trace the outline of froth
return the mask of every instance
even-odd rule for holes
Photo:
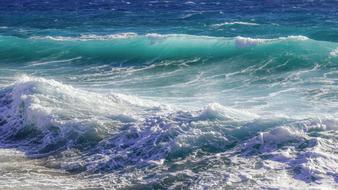
[[[211,25],[214,27],[219,27],[229,25],[241,25],[254,26],[258,26],[259,24],[252,22],[244,22],[238,21],[236,22],[225,22],[217,24]]]
[[[127,33],[120,33],[108,35],[104,35],[86,34],[82,35],[78,37],[59,36],[35,36],[30,38],[33,39],[46,39],[58,41],[72,41],[76,40],[80,41],[95,40],[102,40],[121,39],[126,39],[135,37],[138,35],[135,33],[129,32]]]
[[[255,114],[247,112],[248,111],[238,110],[236,109],[223,106],[217,103],[213,103],[208,105],[201,111],[201,112],[198,117],[201,119],[212,119],[231,120],[239,121],[242,120],[251,120],[259,118],[259,116]]]
[[[336,57],[338,54],[338,48],[337,48],[333,50],[329,53],[331,55],[329,56]]]
[[[249,47],[261,44],[268,42],[273,42],[283,40],[289,40],[304,41],[309,39],[308,37],[299,35],[300,36],[294,36],[282,37],[270,39],[253,38],[247,37],[240,37],[242,36],[235,37],[235,45],[238,47],[242,48]]]

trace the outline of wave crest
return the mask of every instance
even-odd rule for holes
[[[96,142],[108,135],[113,133],[124,123],[135,122],[141,117],[137,116],[141,109],[141,106],[153,106],[138,99],[134,100],[131,96],[125,97],[118,95],[111,94],[108,96],[91,92],[80,90],[53,80],[26,76],[21,76],[14,85],[1,90],[0,95],[0,104],[2,105],[0,111],[1,136],[4,141],[11,141],[22,140],[30,143],[34,138],[38,145],[31,151],[45,152],[52,151],[67,146],[72,146],[83,141],[86,137]]]

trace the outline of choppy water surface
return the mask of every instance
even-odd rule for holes
[[[181,2],[177,1],[43,1],[28,0],[24,1],[3,1],[0,6],[0,189],[201,189],[338,189],[338,154],[337,150],[338,98],[338,1],[271,1],[267,2],[245,1],[232,1],[206,2],[198,0]]]

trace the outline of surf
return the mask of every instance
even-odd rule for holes
[[[0,105],[1,146],[8,148],[14,147],[32,158],[50,158],[44,162],[44,166],[66,170],[72,173],[81,173],[89,176],[98,173],[106,173],[106,177],[123,180],[132,179],[127,176],[120,176],[116,172],[128,173],[134,176],[144,175],[151,178],[154,172],[162,174],[161,179],[168,178],[177,179],[182,173],[187,172],[205,171],[205,161],[212,162],[214,166],[206,170],[212,170],[220,175],[226,170],[220,166],[230,166],[234,169],[235,173],[226,179],[227,183],[236,184],[243,178],[252,179],[258,172],[268,172],[273,176],[276,168],[283,168],[291,172],[285,179],[294,182],[293,176],[309,182],[322,179],[334,179],[335,175],[337,156],[331,152],[336,142],[331,137],[336,129],[337,123],[336,119],[308,117],[304,119],[256,114],[249,111],[224,106],[217,103],[211,103],[203,108],[195,109],[183,109],[132,96],[120,94],[108,94],[83,90],[54,80],[36,77],[20,76],[15,83],[5,88],[0,90]],[[254,169],[249,163],[243,166],[247,167],[245,176],[241,168],[234,168],[237,163],[253,162],[265,165]],[[148,183],[148,178],[138,178],[138,183]],[[312,161],[322,162],[323,158],[327,161],[321,165],[314,165]],[[208,184],[208,176],[201,176],[200,180]],[[138,170],[146,167],[148,171],[139,175]],[[214,182],[221,184],[225,181],[216,177]],[[186,179],[194,179],[197,174],[191,173]],[[122,187],[128,187],[131,183],[123,182]],[[330,139],[319,137],[318,134],[325,135]],[[168,187],[163,184],[156,184],[160,187]],[[181,171],[177,166],[184,167]],[[190,166],[191,161],[196,164]],[[300,168],[299,162],[303,163]]]

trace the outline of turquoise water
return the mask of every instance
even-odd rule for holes
[[[176,1],[40,1],[6,1],[0,4],[0,140],[1,152],[0,189],[211,189],[337,189],[338,155],[336,149],[337,145],[338,87],[338,1],[271,1],[267,2],[243,1],[223,1],[215,2],[191,1],[182,2]]]

